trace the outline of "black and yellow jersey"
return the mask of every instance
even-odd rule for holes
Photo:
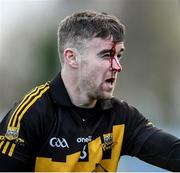
[[[120,156],[125,155],[137,156],[145,142],[150,136],[158,131],[140,112],[123,101],[119,101],[115,99],[99,100],[94,109],[84,109],[75,107],[72,103],[65,88],[60,73],[52,81],[35,88],[25,95],[19,103],[15,105],[13,109],[10,110],[0,124],[0,152],[8,157],[17,159],[25,163],[34,163],[34,171],[39,171],[43,172],[47,171],[64,172],[71,172],[69,171],[81,172],[116,171]]]

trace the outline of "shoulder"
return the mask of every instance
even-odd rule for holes
[[[51,83],[47,82],[45,84],[38,86],[33,89],[26,95],[24,97],[17,107],[16,113],[18,110],[23,113],[19,114],[15,116],[21,116],[22,118],[22,122],[30,121],[28,122],[34,123],[36,124],[41,122],[42,120],[43,122],[46,120],[48,124],[48,121],[51,121],[53,114],[54,109],[54,104],[51,98],[50,88],[50,84]]]
[[[113,110],[116,111],[120,111],[122,113],[128,113],[129,111],[133,111],[133,109],[135,109],[133,106],[129,105],[126,101],[122,100],[119,100],[115,98],[113,98],[112,97],[111,102],[113,106]]]
[[[22,116],[29,113],[29,112],[33,113],[31,114],[32,116],[34,112],[35,113],[44,114],[42,113],[46,112],[51,105],[50,94],[50,90],[49,92],[50,87],[49,82],[46,82],[45,84],[38,86],[34,88],[28,93],[24,96],[22,100],[21,100],[16,108],[15,112],[14,112],[16,115],[17,116],[21,114],[21,116]]]
[[[118,114],[120,115],[116,117],[120,117],[119,118],[124,120],[126,124],[133,123],[134,121],[134,123],[138,121],[138,122],[141,121],[147,121],[144,115],[136,108],[125,101],[123,100],[119,100],[115,98],[112,98],[111,100],[113,107],[113,113],[114,111],[117,115]]]
[[[37,127],[38,129],[42,123],[44,123],[49,124],[47,123],[51,121],[51,116],[53,116],[52,111],[53,103],[52,103],[49,90],[50,88],[49,82],[46,82],[45,84],[38,86],[34,88],[29,92],[17,103],[15,105],[7,114],[3,120],[2,119],[1,126],[3,126],[5,130],[6,128],[6,138],[10,140],[11,140],[16,137],[20,130],[21,128],[21,130],[25,129],[34,131]]]
[[[54,113],[55,105],[51,97],[50,86],[48,82],[44,84],[36,87],[26,94],[7,114],[3,119],[0,124],[0,134],[1,140],[9,145],[18,145],[14,151],[14,156],[20,159],[25,160],[35,153],[43,144],[44,140],[49,133],[51,128],[56,120],[56,114]],[[29,153],[25,156],[24,153]],[[28,147],[30,150],[26,150]]]

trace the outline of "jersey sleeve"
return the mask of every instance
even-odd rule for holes
[[[138,158],[149,163],[168,170],[171,171],[180,171],[180,139],[162,130],[160,130],[149,137],[141,149],[138,155]]]
[[[123,100],[122,104],[122,108],[121,110],[124,117],[125,129],[124,138],[123,142],[122,151],[121,155],[127,155],[134,156],[138,156],[138,154],[145,142],[152,134],[158,131],[159,131],[152,123],[135,108],[134,107],[129,105],[125,102]]]
[[[120,155],[126,155],[135,156],[144,161],[153,165],[166,169],[170,171],[180,171],[180,140],[176,137],[157,128],[135,108],[131,106],[129,106],[126,102],[122,102],[121,111],[122,115],[124,115],[125,132],[124,137],[122,149],[122,154]]]
[[[0,153],[0,172],[33,172],[34,170],[34,165],[32,161],[32,163],[28,163],[26,164],[23,162],[22,162],[19,160],[12,157],[10,157],[4,154]]]
[[[34,119],[36,113],[37,114],[39,113],[35,111],[33,107],[29,108],[23,115],[20,107],[21,103],[17,105],[10,111],[9,111],[0,124],[0,150],[1,154],[7,155],[7,156],[16,158],[17,159],[24,162],[28,162],[33,156],[34,150],[35,152],[33,145],[35,146],[37,145],[34,145],[35,141],[37,138],[38,134],[36,131],[37,127],[36,126],[35,120],[32,121],[31,115]],[[19,109],[19,114],[18,112]]]
[[[34,159],[36,154],[43,142],[44,136],[46,132],[47,123],[51,123],[46,121],[45,120],[46,114],[48,115],[46,103],[46,97],[45,93],[49,88],[49,84],[46,84],[39,87],[37,87],[31,91],[17,104],[9,111],[0,124],[0,153],[17,159],[25,163],[29,162],[29,161]]]

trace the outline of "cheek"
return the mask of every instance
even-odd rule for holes
[[[86,80],[88,80],[90,84],[90,85],[94,85],[97,86],[101,83],[103,78],[103,74],[101,70],[98,68],[96,69],[91,70],[86,73]]]
[[[82,64],[81,73],[82,73],[81,76],[82,76],[86,77],[85,76],[90,80],[98,80],[97,83],[100,80],[102,80],[108,71],[110,67],[110,65],[111,65],[109,60],[100,60],[98,61],[93,61],[88,63],[84,63]]]
[[[97,69],[94,69],[95,72],[97,76],[97,80],[100,80],[102,82],[106,77],[107,79],[107,76],[109,72],[110,66],[110,62],[107,60],[105,60],[101,62],[102,63],[95,68]]]
[[[111,62],[109,59],[103,59],[105,60],[101,60],[97,61],[96,65],[95,66],[96,68],[103,71],[107,71],[109,68],[110,70]]]
[[[110,60],[106,60],[104,64],[104,66],[106,69],[110,69],[112,63],[111,58]]]
[[[111,64],[112,63],[108,60],[104,60],[98,68],[97,72],[98,70],[100,74],[101,71],[102,75],[106,75],[106,73],[110,70]]]

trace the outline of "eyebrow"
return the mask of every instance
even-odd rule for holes
[[[112,53],[112,48],[110,49],[105,49],[99,52],[97,55],[100,56],[107,53]],[[118,53],[124,52],[125,49],[123,47]]]

